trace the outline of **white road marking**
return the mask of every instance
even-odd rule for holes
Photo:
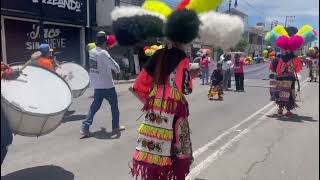
[[[203,146],[195,151],[193,154],[193,157],[196,158],[200,155],[208,150],[209,148],[217,143],[222,139],[232,133],[238,130],[239,127],[249,121],[257,115],[261,113],[262,112],[267,109],[274,104],[274,102],[270,102],[265,106],[254,113],[242,121],[226,131],[213,140]]]
[[[258,125],[265,119],[267,115],[274,111],[277,107],[273,107],[273,108],[269,110],[266,114],[263,114],[260,118],[250,125],[240,133],[232,139],[226,143],[220,148],[209,156],[207,158],[194,168],[193,168],[189,174],[186,179],[189,180],[193,180],[205,169],[209,166],[221,156],[236,142],[240,140],[242,136],[250,132],[252,128],[256,127]],[[207,151],[209,147],[215,144],[224,137],[237,130],[237,128],[257,115],[266,109],[274,103],[272,102],[257,111],[247,118],[235,126],[226,131],[212,141],[200,148],[196,151],[194,153],[194,158]],[[307,85],[307,79],[302,83],[301,90]]]
[[[264,120],[266,116],[263,116],[253,123],[247,128],[245,129],[240,133],[216,151],[209,156],[207,158],[194,168],[193,168],[189,174],[186,179],[189,180],[194,180],[202,171],[208,167],[221,156],[236,142],[240,140],[243,136],[251,131],[251,129],[257,126]],[[273,107],[272,109],[267,112],[269,113],[273,112],[276,108],[277,107]]]

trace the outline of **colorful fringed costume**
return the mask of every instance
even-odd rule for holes
[[[290,58],[286,59],[284,58],[280,59],[280,60],[277,66],[277,83],[276,87],[278,95],[276,102],[280,109],[286,108],[289,111],[297,107],[295,100],[295,85],[297,74],[298,73],[302,70],[302,66],[301,59],[291,54],[291,57],[288,55]]]
[[[122,46],[131,46],[150,38],[156,38],[160,39],[164,37],[168,40],[170,45],[153,53],[150,53],[151,57],[146,67],[141,72],[137,78],[131,90],[144,104],[143,111],[145,114],[144,120],[139,129],[138,145],[135,151],[131,170],[134,177],[140,177],[144,180],[183,180],[188,175],[192,159],[193,161],[188,120],[189,111],[187,102],[184,95],[191,93],[192,87],[191,74],[196,74],[197,66],[191,66],[193,71],[190,73],[190,65],[187,56],[183,50],[183,44],[188,44],[198,37],[203,44],[210,45],[227,49],[237,44],[244,30],[244,25],[242,20],[237,16],[221,14],[213,12],[222,2],[221,0],[146,0],[141,7],[131,6],[127,6],[116,8],[111,12],[112,24],[113,30],[118,44]],[[220,29],[228,29],[228,31],[223,31]]]
[[[309,64],[308,68],[309,66],[309,74],[310,82],[314,81],[317,82],[317,78],[319,74],[319,52],[318,48],[314,47],[316,48],[310,48],[309,51],[309,57],[310,59],[308,63]]]
[[[277,82],[276,78],[277,72],[276,74],[277,67],[279,60],[280,59],[276,58],[270,62],[269,67],[270,72],[269,77],[270,93],[270,99],[271,101],[275,101],[276,100],[277,90],[276,86]]]
[[[139,128],[138,146],[136,148],[133,159],[132,174],[136,177],[141,176],[143,180],[168,179],[184,179],[189,172],[190,166],[192,162],[192,150],[190,138],[190,133],[188,120],[189,112],[188,103],[184,95],[192,92],[192,80],[189,74],[189,60],[182,50],[174,48],[172,49],[161,50],[155,54],[160,54],[166,51],[168,64],[170,63],[168,71],[170,74],[164,84],[157,85],[153,84],[152,73],[155,68],[157,63],[151,59],[146,68],[140,73],[135,82],[133,88],[137,95],[146,102],[142,110],[145,114],[144,119]]]
[[[299,80],[297,75],[302,69],[302,64],[301,59],[297,57],[294,53],[305,44],[309,43],[317,39],[317,33],[311,26],[307,25],[304,26],[298,30],[297,28],[293,27],[284,27],[278,24],[271,32],[267,33],[265,39],[268,43],[273,44],[278,47],[282,49],[282,58],[279,60],[276,71],[276,80],[277,78],[276,87],[277,94],[276,97],[276,103],[279,107],[278,114],[282,116],[284,107],[288,111],[286,115],[291,116],[291,110],[297,106],[295,98],[295,82]]]
[[[208,92],[208,96],[209,100],[217,99],[218,100],[223,100],[223,75],[222,70],[218,69],[214,70],[211,76],[211,80],[210,87]]]

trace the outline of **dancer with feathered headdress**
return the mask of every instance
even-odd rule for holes
[[[278,112],[279,115],[283,115],[283,110],[285,109],[288,111],[285,115],[290,117],[292,115],[291,110],[297,107],[295,96],[296,96],[295,89],[295,83],[298,82],[299,84],[298,74],[302,69],[302,64],[301,59],[294,54],[294,52],[301,48],[304,44],[316,40],[317,33],[311,26],[307,25],[303,26],[300,30],[294,27],[285,27],[278,25],[271,32],[267,33],[265,38],[269,43],[274,44],[283,50],[282,56],[277,65],[276,72],[276,76],[277,82],[276,86],[277,92],[276,103],[279,107]]]
[[[185,95],[192,93],[192,80],[194,71],[184,50],[184,46],[200,36],[200,40],[206,44],[224,48],[229,48],[237,43],[243,31],[243,24],[240,18],[228,15],[223,15],[212,12],[223,0],[217,0],[146,0],[142,7],[126,7],[116,8],[111,14],[113,22],[113,28],[118,44],[122,46],[131,46],[142,40],[149,38],[166,38],[168,42],[165,47],[156,51],[151,57],[146,66],[137,77],[133,86],[130,90],[143,102],[144,106],[142,110],[145,115],[143,121],[138,130],[139,135],[135,151],[131,168],[133,177],[139,177],[143,180],[154,180],[158,179],[169,180],[183,180],[188,174],[193,160],[188,117],[189,115],[189,107]],[[226,27],[225,23],[232,26],[229,31],[221,30]],[[214,41],[207,41],[212,38]],[[221,20],[226,20],[223,24]],[[221,39],[216,37],[221,35]]]

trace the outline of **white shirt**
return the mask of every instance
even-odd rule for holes
[[[222,68],[224,70],[231,70],[233,68],[232,61],[230,60],[226,61],[223,61]]]
[[[113,59],[107,51],[99,47],[97,47],[89,51],[89,57],[90,69],[89,73],[90,79],[90,87],[96,89],[109,89],[114,87],[112,72],[113,71],[116,73],[120,73],[120,68],[118,64]]]
[[[312,60],[312,68],[319,68],[319,60],[315,58],[313,59]]]

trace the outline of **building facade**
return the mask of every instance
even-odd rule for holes
[[[7,63],[25,62],[30,58],[31,54],[37,50],[40,44],[46,42],[57,52],[58,61],[75,62],[82,65],[86,65],[85,57],[86,31],[90,27],[89,20],[89,0],[1,0],[1,60]]]

